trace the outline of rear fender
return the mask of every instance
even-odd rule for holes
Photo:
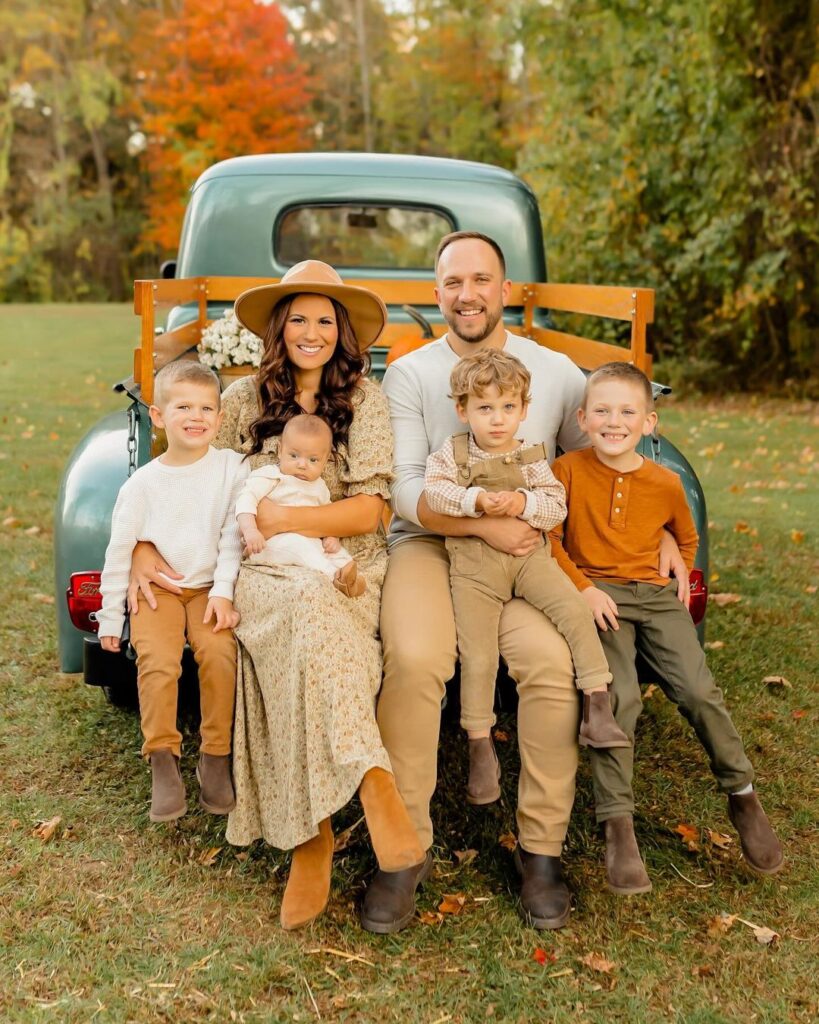
[[[128,475],[128,429],[127,410],[123,409],[105,417],[94,426],[75,448],[64,471],[55,508],[54,526],[55,574],[55,602],[57,610],[60,667],[62,672],[81,672],[83,667],[83,638],[91,635],[75,628],[68,614],[66,592],[71,573],[102,569],[110,532],[111,516],[118,492]],[[140,463],[150,449],[149,422],[144,407],[140,407],[137,443],[137,458]]]

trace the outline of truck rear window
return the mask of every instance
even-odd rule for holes
[[[321,259],[337,268],[398,269],[431,270],[437,245],[443,235],[455,229],[452,222],[442,211],[414,206],[344,204],[303,205],[289,208],[279,217],[274,234],[274,253],[277,264],[290,266],[307,259]]]

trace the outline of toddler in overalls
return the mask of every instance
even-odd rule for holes
[[[516,556],[501,552],[475,536],[445,538],[450,560],[450,579],[461,668],[461,724],[468,734],[470,763],[467,801],[473,804],[489,804],[500,797],[500,770],[491,735],[495,683],[499,661],[498,628],[503,605],[514,597],[522,598],[544,613],[567,641],[574,662],[577,684],[584,696],[580,744],[601,748],[632,745],[613,718],[608,692],[611,676],[590,611],[574,586],[552,558],[545,537],[530,555]],[[566,516],[565,491],[551,472],[544,444],[528,445],[515,437],[530,402],[530,374],[517,358],[492,348],[460,360],[451,374],[450,385],[458,416],[470,429],[451,438],[426,461],[425,496],[432,511],[453,516],[515,516],[544,533],[560,523]]]

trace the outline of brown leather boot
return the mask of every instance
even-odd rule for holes
[[[485,805],[496,801],[500,798],[501,792],[499,783],[501,772],[492,736],[468,740],[469,750],[469,776],[467,786],[467,802],[472,805]]]
[[[359,787],[359,794],[372,844],[380,869],[385,872],[398,872],[418,864],[425,856],[403,801],[398,792],[393,774],[375,766],[366,772]]]
[[[230,755],[212,755],[202,752],[195,774],[200,785],[199,805],[210,813],[220,815],[227,814],[235,808],[236,802],[230,769]]]
[[[739,834],[743,853],[745,860],[754,871],[763,874],[774,874],[780,870],[784,862],[784,854],[780,843],[769,822],[755,791],[745,794],[730,794],[728,798],[729,816]]]
[[[633,818],[631,814],[609,819],[604,822],[604,832],[606,845],[605,860],[608,888],[619,895],[628,895],[649,892],[652,886],[640,854],[633,827]]]
[[[185,791],[177,758],[169,748],[152,751],[150,758],[152,777],[152,796],[149,817],[152,822],[164,822],[173,821],[184,815],[187,809]]]
[[[612,712],[609,693],[605,692],[583,693],[583,710],[579,733],[579,745],[600,749],[631,747],[631,742],[615,720]]]
[[[518,845],[513,854],[515,866],[521,878],[520,911],[525,921],[536,929],[559,929],[567,923],[571,907],[570,893],[562,875],[560,857],[529,853]]]
[[[348,597],[353,598],[361,596],[366,591],[366,581],[363,575],[359,574],[356,561],[352,560],[336,572],[333,582],[333,586]]]
[[[320,821],[318,834],[295,848],[292,855],[290,870],[283,897],[280,914],[281,927],[285,930],[293,930],[305,926],[321,914],[325,908],[329,897],[334,842],[330,818]]]
[[[381,870],[377,871],[367,890],[361,907],[360,918],[362,927],[367,931],[378,934],[390,934],[400,931],[412,920],[416,909],[415,895],[417,889],[431,874],[433,866],[432,852],[428,852],[420,863],[401,871],[389,873]]]

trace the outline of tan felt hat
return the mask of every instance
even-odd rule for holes
[[[387,309],[381,298],[368,289],[345,284],[336,270],[324,262],[313,260],[306,260],[291,267],[277,284],[259,286],[243,292],[235,301],[235,316],[248,330],[261,337],[265,335],[273,309],[279,301],[287,296],[306,293],[323,295],[335,300],[345,307],[361,351],[370,347],[382,333],[387,320]]]

